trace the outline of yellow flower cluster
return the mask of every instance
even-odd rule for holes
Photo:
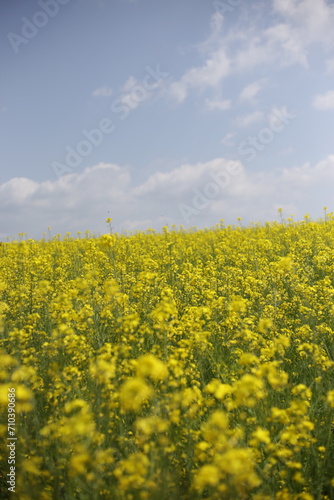
[[[324,221],[268,223],[249,227],[218,225],[210,229],[188,230],[164,227],[160,234],[152,230],[125,235],[111,233],[98,237],[55,237],[48,241],[23,240],[0,244],[0,498],[7,498],[8,450],[8,389],[16,393],[16,498],[50,500],[57,498],[135,500],[177,499],[240,500],[331,500],[334,496],[334,305],[334,216],[327,213]]]

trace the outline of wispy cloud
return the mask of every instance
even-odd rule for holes
[[[121,91],[124,93],[126,93],[132,90],[132,89],[138,82],[138,80],[132,75],[128,77],[128,78],[121,87]]]
[[[109,97],[113,95],[113,91],[110,87],[106,86],[104,86],[93,91],[92,94],[94,97]]]
[[[249,24],[245,25],[244,19],[241,15],[239,23],[230,28],[224,26],[224,18],[218,12],[214,13],[211,19],[211,30],[206,40],[196,46],[200,55],[205,60],[202,64],[186,70],[180,78],[170,83],[169,93],[177,102],[182,103],[193,89],[202,90],[220,90],[222,82],[231,75],[244,73],[265,66],[287,67],[297,65],[307,68],[309,64],[308,60],[309,48],[312,44],[321,44],[328,48],[334,46],[334,8],[323,0],[273,0],[273,14],[271,18],[271,24],[261,28]],[[262,78],[245,87],[240,94],[240,100],[252,102],[267,83],[267,78]],[[329,68],[333,68],[333,62],[328,62]]]
[[[295,153],[296,152],[294,148],[293,147],[290,147],[286,148],[280,151],[279,154],[283,156],[289,156]]]
[[[274,10],[284,18],[285,22],[284,26],[288,28],[286,33],[290,36],[290,48],[294,51],[297,47],[291,43],[298,40],[300,43],[300,47],[309,45],[316,42],[321,43],[327,47],[331,47],[334,40],[333,24],[334,20],[334,12],[333,5],[325,0],[273,0]]]
[[[290,111],[286,106],[274,106],[272,108],[267,115],[267,119],[269,124],[274,128],[279,127],[282,123],[282,121],[285,125],[289,123],[292,119],[296,117],[295,111],[293,110]]]
[[[264,116],[264,113],[258,110],[254,112],[246,115],[245,116],[237,117],[235,121],[237,126],[241,128],[245,128],[255,123],[258,123],[263,120]]]
[[[221,141],[223,145],[224,145],[228,147],[232,147],[236,145],[234,138],[235,138],[236,134],[231,132],[229,133],[228,133],[223,137]]]
[[[154,83],[150,83],[150,85],[144,84],[131,75],[121,87],[121,94],[119,100],[120,102],[125,104],[131,109],[136,109],[140,104],[148,99],[152,96],[152,91],[156,89],[161,85],[161,81],[155,81]]]
[[[334,73],[334,58],[333,58],[326,60],[326,73],[329,74]]]
[[[203,41],[196,46],[199,52],[200,53],[205,55],[209,54],[218,49],[221,45],[223,25],[224,25],[224,16],[217,11],[211,16],[210,29],[210,33],[207,39]]]
[[[264,79],[261,79],[251,83],[245,87],[244,88],[240,94],[239,99],[241,101],[245,101],[251,103],[256,103],[256,99],[255,98],[260,91],[263,90],[266,85],[268,80],[267,78],[262,78]]]
[[[319,110],[329,110],[334,109],[334,90],[331,90],[323,94],[319,94],[315,96],[312,103],[315,108]]]
[[[214,110],[223,111],[229,109],[231,106],[231,100],[209,99],[205,99],[204,104],[207,110]]]
[[[208,88],[215,89],[230,72],[230,62],[223,47],[218,50],[213,52],[210,57],[206,60],[204,65],[192,68],[186,71],[179,81],[175,81],[170,84],[169,94],[179,102],[181,102],[185,100],[190,89],[207,90]]]

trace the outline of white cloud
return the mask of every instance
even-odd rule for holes
[[[291,111],[285,106],[279,106],[281,107],[274,106],[270,111],[267,116],[268,122],[270,124],[274,127],[278,127],[282,125],[282,122],[285,126],[286,125],[293,119],[297,116],[295,112]]]
[[[211,17],[211,31],[209,37],[205,40],[197,45],[197,47],[200,53],[207,54],[211,52],[220,47],[221,43],[222,31],[224,19],[223,14],[222,16],[217,10]]]
[[[26,178],[13,178],[0,186],[1,203],[6,207],[15,206],[22,206],[35,193],[38,188],[38,183]]]
[[[284,149],[279,152],[280,155],[285,156],[289,156],[293,154],[295,154],[295,149],[292,147],[288,147]]]
[[[236,135],[235,133],[228,133],[222,138],[221,143],[228,147],[234,147],[236,144],[234,140],[234,139]]]
[[[186,71],[179,81],[172,82],[169,89],[169,94],[179,102],[184,101],[190,89],[205,90],[209,88],[215,89],[230,72],[230,62],[225,53],[225,49],[223,47],[218,50],[213,52],[203,65],[198,67],[192,68]]]
[[[240,101],[248,101],[252,103],[256,102],[255,98],[260,91],[263,90],[268,80],[267,78],[264,78],[253,82],[245,87],[244,88],[241,92],[239,97]]]
[[[326,60],[326,73],[329,74],[334,73],[334,58],[333,58]]]
[[[210,206],[212,215],[217,214],[219,217],[228,213],[229,217],[241,217],[246,221],[263,221],[277,219],[277,209],[283,206],[286,217],[292,213],[300,220],[308,211],[315,217],[321,216],[323,206],[327,205],[331,208],[332,199],[330,186],[334,180],[334,154],[329,157],[313,166],[308,163],[288,169],[277,170],[276,172],[262,171],[253,173],[245,171],[226,191],[223,196],[214,200]]]
[[[54,181],[38,182],[22,178],[14,178],[0,186],[0,211],[3,215],[1,231],[3,240],[8,235],[15,237],[18,232],[26,232],[30,237],[40,238],[50,225],[52,234],[90,230],[94,233],[102,233],[108,230],[104,220],[111,215],[115,231],[152,228],[159,229],[166,223],[185,224],[180,208],[182,204],[194,209],[194,202],[203,208],[196,209],[189,223],[201,227],[215,224],[223,217],[227,223],[234,223],[239,215],[245,222],[277,219],[277,207],[286,207],[297,217],[302,218],[307,211],[316,216],[321,215],[322,207],[327,205],[331,211],[332,189],[334,178],[334,154],[314,165],[308,164],[272,171],[265,170],[261,171],[246,170],[240,162],[233,163],[241,172],[231,177],[227,185],[213,187],[214,179],[233,164],[222,157],[195,164],[184,164],[166,172],[156,172],[139,185],[133,185],[128,167],[102,163],[78,173],[71,174]],[[209,200],[204,193],[215,193]]]
[[[126,82],[122,85],[121,90],[123,93],[127,93],[132,90],[133,87],[138,84],[138,80],[134,77],[132,75],[125,81]]]
[[[0,186],[0,212],[7,215],[2,220],[2,232],[13,235],[19,232],[27,232],[34,237],[40,237],[47,227],[52,226],[54,233],[89,229],[94,231],[97,227],[103,231],[102,217],[107,218],[110,207],[114,208],[121,202],[126,206],[128,200],[126,191],[130,180],[127,168],[111,164],[102,163],[78,173],[74,173],[60,178],[54,181],[37,182],[24,178],[14,178]]]
[[[217,99],[215,100],[205,99],[204,103],[207,110],[216,110],[221,111],[229,109],[231,106],[231,101],[229,100],[221,100]]]
[[[307,49],[307,43],[304,43],[299,34],[289,23],[280,23],[268,28],[265,32],[266,42],[269,49],[270,47],[270,56],[282,66],[289,66],[297,64],[305,68],[308,68]]]
[[[95,97],[109,97],[114,94],[113,93],[112,89],[110,87],[104,86],[93,91],[92,94]]]
[[[243,128],[247,127],[255,123],[258,123],[263,120],[264,116],[264,113],[258,110],[254,112],[241,117],[237,117],[235,121],[237,126]]]
[[[244,16],[240,16],[239,24],[233,24],[230,28],[225,26],[223,16],[215,12],[211,19],[211,31],[207,39],[197,46],[200,55],[205,58],[203,64],[186,70],[181,77],[170,84],[169,93],[177,102],[181,103],[186,99],[191,89],[206,90],[219,90],[224,79],[234,74],[238,74],[253,70],[260,66],[288,67],[294,65],[299,65],[307,69],[309,50],[312,44],[320,44],[327,48],[334,48],[334,7],[323,0],[272,0],[272,15],[266,18],[269,23],[264,27],[258,24],[245,24]],[[244,89],[240,96],[241,100],[252,100],[265,85],[267,79],[263,78]],[[333,67],[331,62],[328,67]]]
[[[319,110],[325,110],[334,109],[334,90],[331,90],[323,94],[319,94],[315,96],[312,103],[315,108]]]
[[[309,49],[312,44],[322,44],[326,49],[334,47],[334,33],[333,29],[334,17],[334,12],[333,5],[328,3],[324,0],[273,0],[273,10],[277,15],[281,17],[281,21],[274,24],[263,32],[265,36],[268,44],[273,50],[276,60],[280,61],[282,66],[286,66],[298,64],[304,67],[308,67],[308,57]],[[281,51],[281,55],[277,52]]]
[[[134,189],[135,196],[144,197],[151,195],[166,196],[168,200],[169,195],[182,194],[186,194],[192,186],[196,187],[199,182],[211,171],[217,171],[223,169],[229,161],[222,158],[218,158],[207,162],[200,162],[194,165],[187,163],[168,172],[157,172],[150,176],[145,182]]]
[[[262,67],[266,65],[272,65],[275,61],[277,62],[278,58],[282,59],[284,53],[281,48],[280,52],[275,48],[275,44],[272,44],[264,32],[259,31],[254,28],[249,28],[244,31],[242,38],[240,40],[238,48],[233,56],[233,71],[236,73],[243,73],[254,69],[259,66]],[[236,38],[240,34],[236,33]]]
[[[152,91],[158,88],[160,84],[159,82],[154,82],[156,83],[150,85],[149,89],[141,82],[132,76],[131,75],[121,87],[121,95],[119,99],[122,103],[126,104],[130,109],[135,109],[143,102],[150,98],[150,95],[152,95]]]
[[[334,12],[333,5],[323,0],[274,0],[273,3],[274,10],[285,18],[287,26],[289,26],[291,33],[293,32],[305,46],[315,42],[319,42],[329,47],[333,44],[334,38],[333,26],[334,18]]]

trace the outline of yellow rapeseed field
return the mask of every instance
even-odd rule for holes
[[[9,498],[8,389],[16,391],[15,493],[11,497],[20,500],[108,500],[198,500],[307,500],[334,499],[334,215],[328,213],[323,221],[312,222],[307,215],[301,223],[290,220],[246,227],[217,225],[213,228],[201,230],[164,227],[160,234],[153,230],[127,235],[109,233],[98,238],[87,235],[55,237],[49,241],[23,240],[0,244],[0,381],[1,435],[0,498]]]

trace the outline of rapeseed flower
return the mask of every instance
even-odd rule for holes
[[[126,411],[139,411],[142,407],[144,403],[149,401],[149,399],[153,396],[154,392],[152,388],[147,384],[143,378],[139,377],[131,378],[124,382],[120,389],[120,399],[122,407]]]
[[[220,225],[204,230],[165,227],[162,232],[152,231],[122,234],[111,233],[98,238],[88,232],[79,237],[57,235],[49,240],[13,242],[0,245],[0,404],[5,423],[14,412],[17,434],[17,498],[49,500],[64,497],[115,499],[187,498],[277,500],[310,500],[318,498],[321,490],[326,500],[334,495],[330,440],[334,402],[333,380],[334,214],[326,212],[326,224],[306,218],[301,224],[291,220],[241,227]],[[6,470],[8,426],[0,424],[1,471]],[[0,483],[0,497],[6,493]]]
[[[137,359],[136,371],[137,377],[150,377],[153,381],[157,381],[164,380],[168,375],[168,370],[165,364],[161,361],[155,356],[151,354],[147,354],[142,356]]]

